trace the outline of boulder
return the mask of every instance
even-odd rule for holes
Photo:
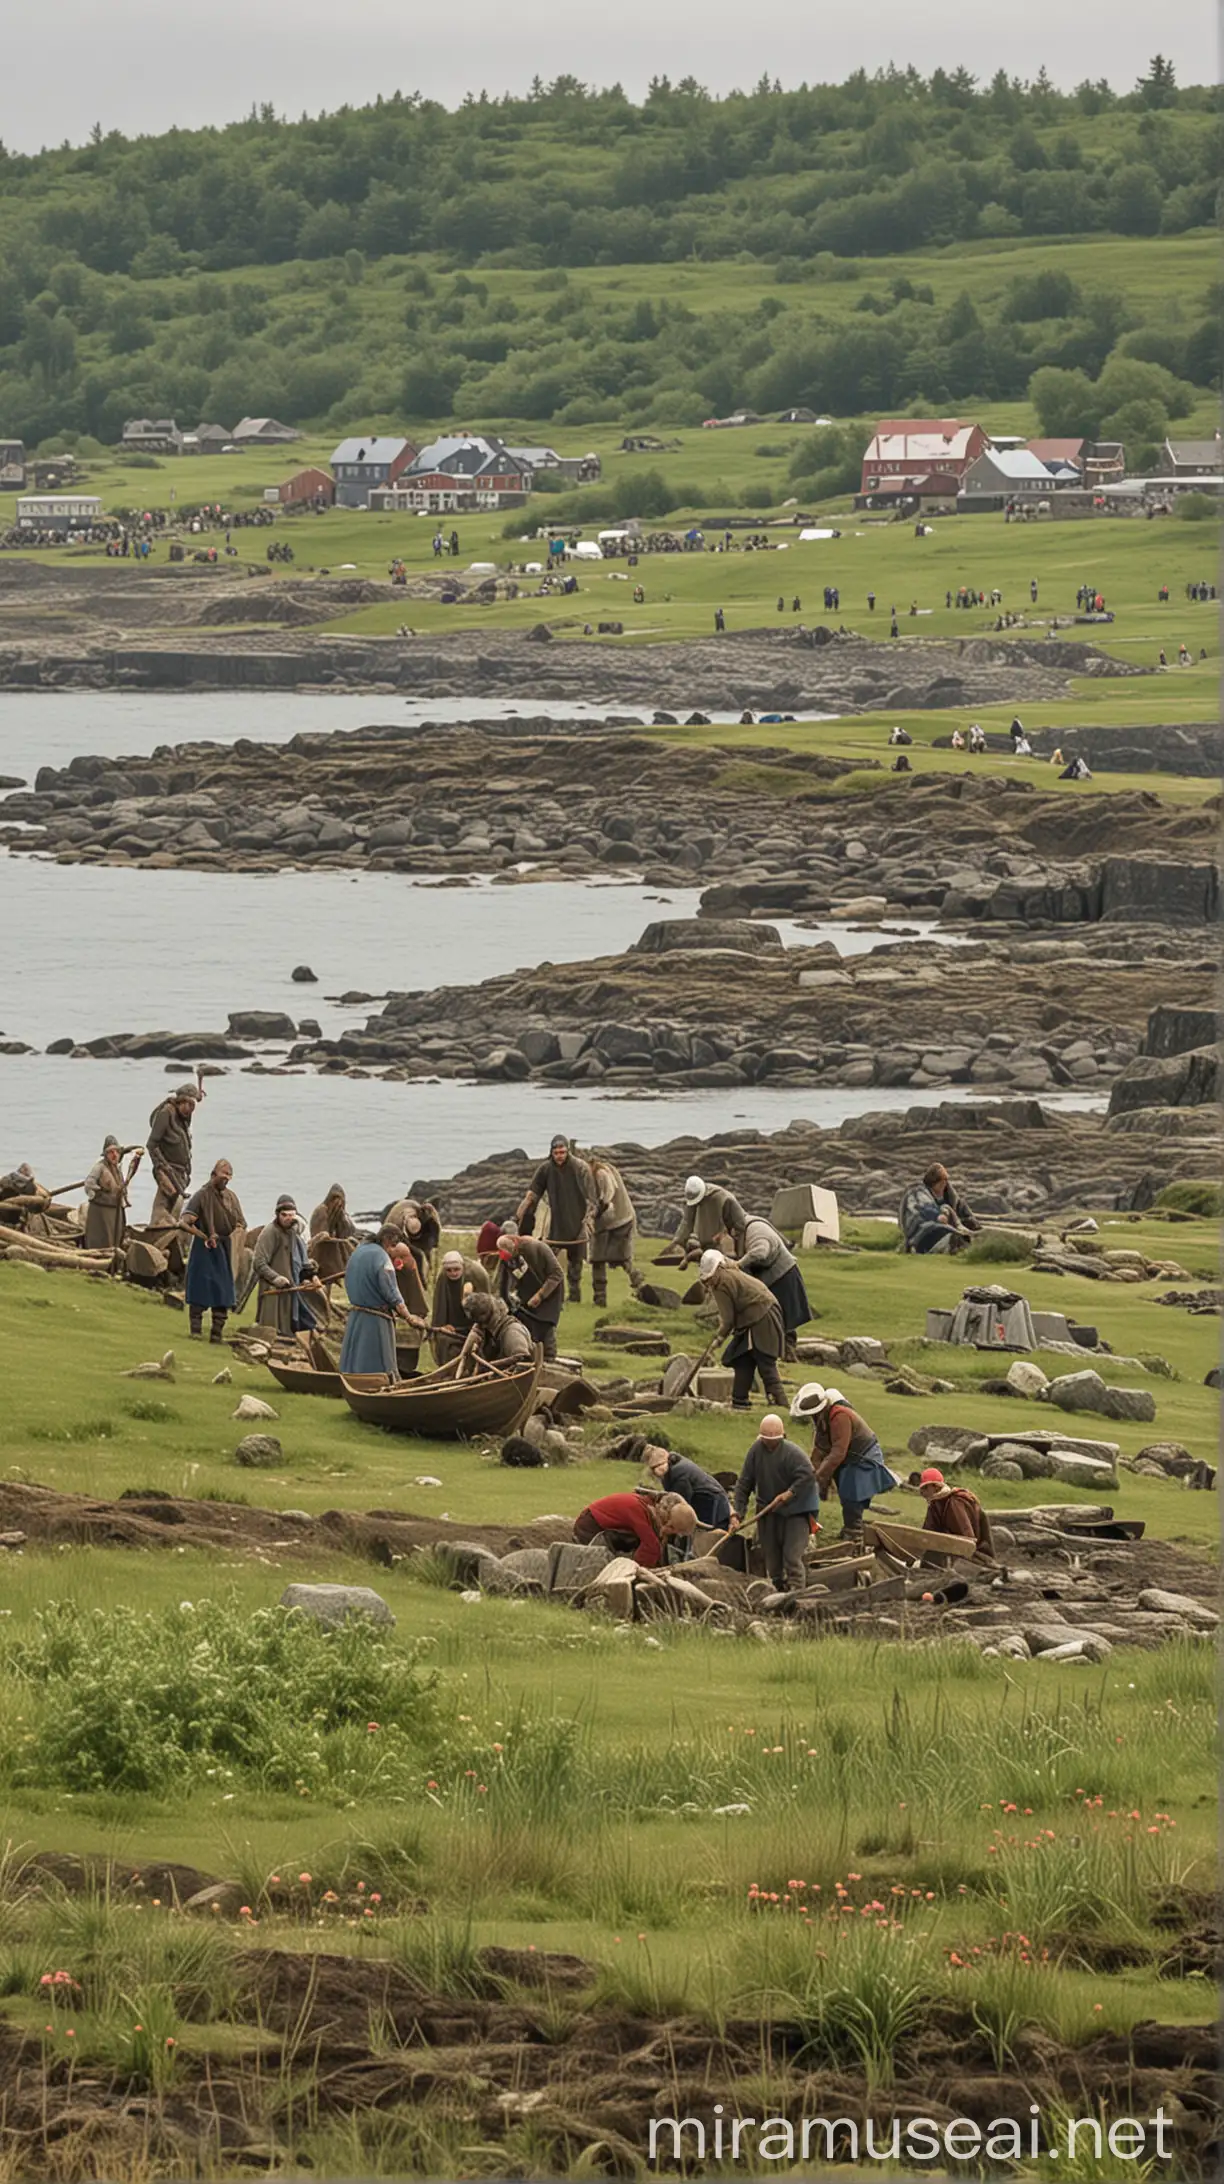
[[[275,1409],[261,1399],[249,1394],[243,1394],[231,1416],[238,1421],[275,1420],[279,1417]]]
[[[323,1583],[293,1583],[285,1588],[279,1604],[287,1610],[295,1610],[330,1628],[338,1627],[350,1619],[364,1619],[382,1627],[393,1627],[396,1620],[387,1602],[372,1588],[355,1585]]]
[[[297,1035],[298,1029],[293,1018],[283,1011],[246,1010],[228,1013],[228,1032],[236,1039],[250,1038],[291,1042]]]
[[[1113,1466],[1097,1458],[1055,1449],[1046,1460],[1052,1466],[1048,1475],[1064,1484],[1096,1491],[1117,1489],[1119,1483],[1117,1471]]]
[[[1013,1393],[1029,1399],[1037,1397],[1049,1386],[1049,1379],[1042,1369],[1030,1361],[1018,1359],[1011,1364],[1006,1375],[1006,1384]]]
[[[1156,1416],[1155,1400],[1150,1391],[1110,1387],[1094,1369],[1060,1376],[1051,1381],[1046,1392],[1046,1399],[1063,1410],[1096,1412],[1112,1419],[1134,1422],[1151,1422]]]
[[[475,1064],[475,1073],[478,1078],[488,1081],[522,1081],[531,1075],[531,1064],[526,1055],[518,1048],[503,1046],[494,1048]]]
[[[1179,1616],[1197,1628],[1208,1629],[1218,1626],[1219,1618],[1217,1611],[1191,1597],[1152,1587],[1141,1590],[1137,1597],[1137,1605],[1141,1610],[1151,1613]]]
[[[524,1055],[532,1067],[539,1067],[561,1059],[560,1041],[555,1033],[544,1029],[524,1030],[518,1037],[518,1051]]]
[[[857,1365],[881,1365],[887,1362],[887,1349],[879,1339],[865,1335],[845,1338],[840,1344],[839,1362],[846,1367]]]
[[[509,1571],[525,1585],[538,1586],[543,1590],[547,1586],[549,1569],[549,1548],[540,1547],[515,1550],[501,1558],[502,1568]]]
[[[317,976],[308,965],[299,965],[291,971],[291,981],[299,984],[318,983]]]
[[[934,1445],[943,1450],[959,1450],[963,1461],[974,1466],[990,1453],[990,1437],[973,1430],[952,1425],[932,1425],[918,1428],[909,1437],[908,1448],[916,1458],[926,1459],[930,1448]]]
[[[981,1475],[987,1479],[1020,1481],[1024,1475],[1018,1463],[991,1455],[981,1466]]]
[[[264,1468],[279,1465],[283,1460],[282,1443],[273,1436],[262,1434],[253,1434],[245,1437],[238,1445],[235,1451],[235,1461],[238,1465],[249,1468]]]
[[[1054,1458],[1050,1453],[1033,1447],[1021,1440],[1009,1440],[992,1447],[989,1463],[1003,1461],[1017,1466],[1021,1475],[1027,1478],[1048,1477],[1055,1476]]]
[[[754,920],[703,917],[692,919],[653,920],[628,952],[652,953],[688,950],[729,949],[757,952],[764,948],[781,948],[781,934],[775,926]]]
[[[668,1360],[663,1373],[660,1392],[665,1397],[674,1397],[681,1392],[686,1378],[692,1371],[697,1360],[682,1353],[677,1353]]]

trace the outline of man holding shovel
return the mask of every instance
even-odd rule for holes
[[[786,1436],[782,1418],[773,1412],[762,1418],[759,1433],[746,1455],[733,1495],[729,1530],[733,1536],[744,1523],[750,1498],[755,1494],[758,1532],[770,1579],[779,1591],[802,1591],[805,1584],[804,1554],[819,1505],[819,1489],[813,1467],[806,1453]]]

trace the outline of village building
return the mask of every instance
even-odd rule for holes
[[[1124,482],[1126,474],[1126,456],[1124,443],[1109,441],[1095,441],[1086,444],[1084,459],[1084,484],[1093,490]]]
[[[231,439],[237,446],[289,444],[301,438],[300,431],[271,417],[243,417],[235,427]]]
[[[371,494],[376,490],[392,486],[417,455],[415,444],[403,436],[370,435],[345,439],[333,451],[330,461],[336,506],[365,510],[372,505]]]
[[[1163,473],[1175,478],[1200,477],[1224,474],[1224,448],[1218,428],[1213,437],[1206,439],[1180,440],[1166,439],[1161,453],[1160,468]]]
[[[887,480],[899,478],[917,479],[934,473],[963,481],[970,465],[991,445],[981,425],[953,419],[919,420],[881,420],[863,458],[860,492],[863,497],[874,495]]]
[[[173,418],[156,419],[138,418],[125,422],[121,442],[121,452],[128,453],[178,455],[182,453],[183,435]]]
[[[953,474],[933,471],[885,479],[870,493],[860,493],[855,496],[855,508],[882,509],[909,514],[953,514],[957,512],[960,482]]]
[[[532,472],[549,471],[575,484],[593,483],[600,479],[602,471],[601,459],[597,453],[591,452],[581,456],[563,456],[550,446],[515,447],[509,450],[524,469]]]
[[[1033,438],[1024,444],[1029,452],[1045,465],[1056,486],[1083,485],[1086,444],[1084,438],[1069,437],[1059,438]]]
[[[1051,472],[1040,459],[1026,448],[1009,451],[989,447],[981,452],[964,473],[961,489],[962,507],[969,508],[976,504],[980,508],[1001,503],[1047,499],[1054,487]]]
[[[333,505],[335,498],[335,482],[328,471],[316,466],[309,466],[293,474],[274,489],[273,497],[282,507],[324,507]]]
[[[26,483],[26,458],[24,444],[21,440],[0,440],[0,491],[21,491]]]
[[[183,454],[214,454],[236,451],[233,437],[227,429],[215,423],[201,422],[194,431],[183,435],[181,450]]]
[[[16,527],[49,536],[66,537],[76,532],[86,531],[102,522],[102,501],[99,495],[71,494],[33,494],[17,497],[15,514]]]
[[[532,490],[532,470],[498,438],[485,435],[444,435],[425,446],[393,485],[379,491],[369,504],[384,510],[423,511],[440,514],[476,509],[495,509],[522,504]]]

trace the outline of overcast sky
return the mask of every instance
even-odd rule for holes
[[[1182,83],[1213,81],[1217,70],[1216,14],[1208,0],[1162,9],[1145,0],[1045,0],[875,0],[867,6],[848,0],[769,0],[762,14],[740,0],[622,0],[615,8],[558,5],[558,0],[462,0],[448,8],[406,4],[406,0],[215,0],[201,8],[167,5],[167,0],[14,0],[5,34],[5,98],[0,137],[17,151],[84,137],[95,122],[133,134],[231,120],[266,100],[289,116],[367,102],[398,87],[455,104],[468,90],[525,90],[536,72],[548,79],[565,72],[640,94],[653,73],[693,74],[714,92],[752,84],[766,71],[786,83],[838,79],[861,65],[966,66],[983,77],[1001,67],[1028,78],[1044,63],[1060,85],[1103,76],[1126,90],[1157,48],[1173,59]]]

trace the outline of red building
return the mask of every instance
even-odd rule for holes
[[[954,419],[881,420],[863,458],[861,492],[864,497],[876,494],[890,479],[918,480],[933,474],[962,481],[971,463],[991,445],[983,427]]]

